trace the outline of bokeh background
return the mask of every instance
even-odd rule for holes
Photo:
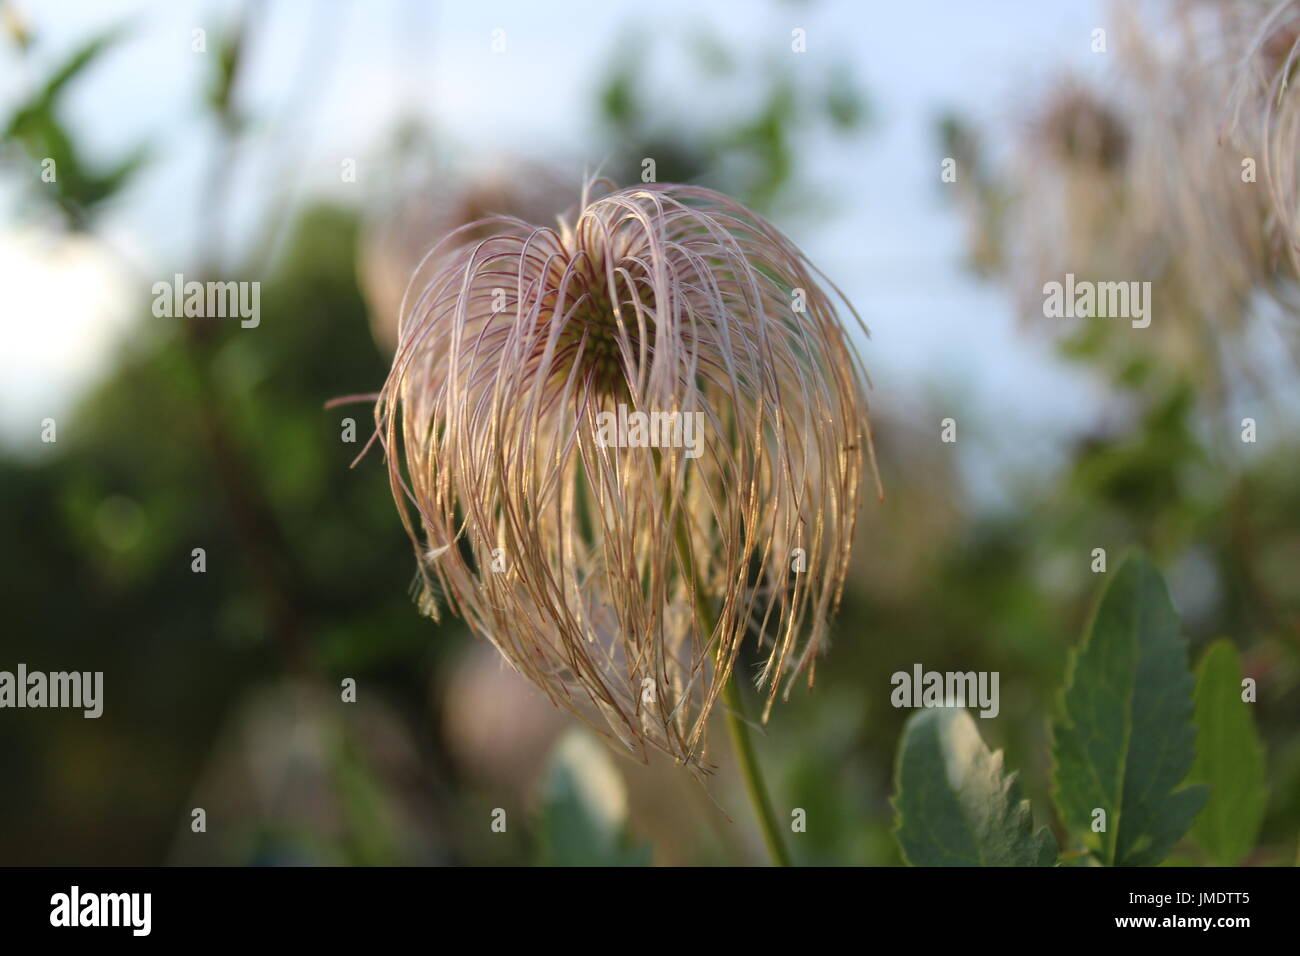
[[[369,406],[324,403],[377,390],[386,375],[401,294],[411,268],[446,229],[499,210],[546,223],[573,204],[589,173],[632,185],[653,157],[658,180],[706,184],[739,198],[783,227],[859,308],[873,335],[858,342],[873,379],[873,423],[887,496],[864,507],[849,590],[815,688],[776,708],[758,748],[779,808],[804,808],[809,826],[790,841],[799,863],[894,864],[890,771],[905,712],[890,707],[891,673],[910,669],[1000,671],[1001,713],[979,729],[1006,752],[1043,822],[1050,824],[1048,713],[1104,578],[1091,572],[1092,549],[1146,548],[1166,572],[1194,649],[1227,636],[1260,686],[1255,718],[1267,748],[1269,803],[1253,864],[1295,863],[1300,812],[1300,463],[1290,278],[1269,273],[1216,311],[1204,335],[1194,295],[1158,298],[1150,337],[1114,321],[1066,331],[1024,309],[1016,255],[1065,189],[1087,209],[1108,209],[1107,179],[1137,155],[1131,48],[1092,49],[1095,28],[1121,29],[1114,8],[1089,2],[715,3],[156,2],[4,1],[0,79],[0,667],[105,672],[104,717],[55,710],[0,712],[0,864],[447,864],[760,862],[763,850],[725,753],[707,791],[670,764],[623,761],[578,731],[454,620],[435,626],[412,603],[413,561],[377,451],[350,467],[370,434]],[[174,275],[261,282],[261,324],[154,317],[151,286]],[[1017,170],[1036,147],[1062,176],[1032,180]],[[1088,251],[1074,244],[1065,263],[1084,274]],[[1243,416],[1257,420],[1258,442],[1239,441]],[[946,417],[958,420],[958,442],[939,441]],[[356,680],[356,703],[339,700],[344,678]],[[956,184],[940,178],[948,157],[958,159]],[[190,570],[195,547],[206,549],[206,572]],[[192,809],[206,810],[206,833],[192,831]],[[41,441],[44,419],[57,421],[57,442]],[[1173,227],[1161,249],[1183,254]],[[1200,862],[1189,844],[1174,861]]]

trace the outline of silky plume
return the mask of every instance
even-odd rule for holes
[[[437,619],[444,603],[550,699],[641,759],[658,749],[700,773],[709,771],[706,725],[746,641],[758,648],[763,663],[751,677],[765,698],[763,718],[800,677],[810,683],[841,597],[866,470],[876,475],[865,396],[868,382],[841,313],[861,319],[797,248],[769,223],[722,194],[702,188],[663,184],[615,190],[600,182],[585,187],[575,215],[551,228],[504,216],[475,222],[445,237],[416,270],[402,304],[397,352],[374,411],[396,501],[418,557],[421,608]],[[636,412],[697,415],[703,426],[702,448],[610,446],[597,420],[622,405]]]

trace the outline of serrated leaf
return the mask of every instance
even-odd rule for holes
[[[907,863],[920,866],[1052,866],[1056,858],[1056,843],[1046,827],[1034,833],[1029,802],[1023,799],[1015,774],[1003,775],[1003,752],[990,752],[965,709],[936,708],[922,711],[909,718],[902,735],[895,777],[896,838]]]
[[[552,866],[648,866],[652,856],[649,845],[631,846],[626,833],[627,798],[623,781],[605,747],[588,732],[573,730],[561,738],[549,760],[543,783],[540,823],[541,863]]]
[[[1190,826],[1208,796],[1205,786],[1194,785],[1175,789],[1185,779],[1194,759],[1195,730],[1191,722],[1193,681],[1187,666],[1187,648],[1163,578],[1146,557],[1133,554],[1122,563],[1107,587],[1085,642],[1072,654],[1053,726],[1055,795],[1062,819],[1102,864],[1117,866],[1158,864]],[[1104,831],[1093,832],[1094,810],[1105,810]]]
[[[1241,861],[1253,847],[1263,818],[1266,800],[1264,753],[1250,711],[1251,705],[1242,700],[1241,667],[1235,647],[1223,639],[1212,644],[1203,655],[1198,670],[1194,698],[1194,720],[1197,730],[1197,754],[1189,779],[1210,786],[1209,800],[1191,829],[1193,837],[1218,865],[1233,865]]]

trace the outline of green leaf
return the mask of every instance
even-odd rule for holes
[[[1186,831],[1209,796],[1205,786],[1195,785],[1176,790],[1193,763],[1195,730],[1191,723],[1192,679],[1187,667],[1187,647],[1162,577],[1145,556],[1129,556],[1112,577],[1084,643],[1072,654],[1053,726],[1055,795],[1062,818],[1101,863],[1116,866],[1157,864]],[[1103,832],[1092,830],[1098,808],[1105,812]]]
[[[30,101],[17,108],[5,128],[4,139],[22,139],[31,127],[49,122],[58,101],[70,82],[80,74],[105,52],[122,39],[125,34],[125,29],[118,27],[97,35],[75,50],[73,54],[56,69],[42,88],[35,92]]]
[[[605,747],[588,732],[575,730],[561,738],[550,759],[544,779],[540,820],[541,863],[553,866],[648,866],[653,856],[650,846],[630,846],[626,831],[626,792],[623,781]]]
[[[1198,733],[1197,754],[1189,779],[1209,785],[1211,797],[1192,828],[1193,837],[1218,865],[1237,865],[1253,847],[1263,818],[1266,800],[1264,752],[1253,723],[1249,703],[1242,700],[1241,669],[1237,653],[1230,641],[1222,640],[1211,645],[1201,659],[1197,675],[1194,718]]]
[[[58,67],[42,88],[27,102],[15,110],[5,127],[4,140],[22,145],[30,158],[39,162],[47,158],[54,160],[57,177],[52,184],[42,184],[36,187],[41,198],[52,198],[64,210],[72,224],[79,225],[87,210],[117,193],[149,157],[146,149],[137,149],[115,166],[100,175],[92,171],[67,127],[58,117],[58,108],[70,84],[128,34],[127,27],[120,26],[99,34],[80,47]]]
[[[119,24],[95,35],[74,51],[51,76],[37,96],[37,102],[44,104],[53,103],[63,92],[70,82],[77,77],[103,54],[123,40],[129,34],[125,24]]]
[[[896,837],[905,860],[911,865],[946,866],[1052,866],[1056,859],[1056,843],[1046,827],[1033,833],[1030,805],[1022,797],[1015,774],[1003,775],[1003,752],[989,752],[969,714],[963,709],[937,708],[922,711],[910,717],[903,731],[896,771]]]

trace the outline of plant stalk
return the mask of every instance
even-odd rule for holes
[[[787,867],[791,863],[756,754],[745,712],[743,695],[734,671],[723,687],[721,697],[724,706],[732,748],[745,783],[746,790],[773,866]],[[716,627],[716,619],[692,558],[687,527],[684,518],[679,518],[675,530],[676,545],[684,573],[688,576],[694,596],[695,613],[706,641]],[[657,449],[655,463],[659,463]]]
[[[791,865],[781,832],[757,757],[746,716],[744,702],[737,676],[734,671],[722,689],[722,696],[732,748],[742,775],[747,793],[773,865],[783,867]],[[696,614],[705,637],[712,634],[716,620],[703,587],[697,576],[692,573]],[[689,552],[684,527],[679,524],[677,540],[680,556],[685,566],[690,567]]]
[[[783,840],[781,832],[756,754],[748,723],[745,718],[744,701],[734,672],[724,687],[722,696],[732,747],[745,782],[746,789],[773,865],[783,867],[791,865]]]

